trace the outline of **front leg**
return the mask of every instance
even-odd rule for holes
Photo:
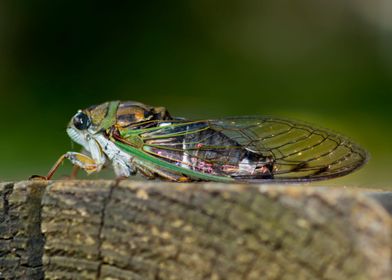
[[[39,178],[47,180],[50,180],[59,167],[65,159],[67,159],[76,167],[80,168],[84,170],[89,174],[93,172],[99,171],[102,167],[104,163],[98,163],[92,158],[84,154],[76,152],[67,152],[58,159],[54,165],[50,170],[47,175],[48,176],[32,176],[31,179],[34,178]]]
[[[100,170],[102,166],[102,164],[98,164],[93,158],[87,155],[81,153],[75,152],[68,152],[63,156],[67,159],[75,166],[76,166],[84,170],[89,174]]]

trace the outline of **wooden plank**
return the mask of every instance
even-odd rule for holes
[[[41,230],[41,200],[43,192],[47,184],[36,182],[21,182],[16,184],[10,183],[4,183],[0,184],[1,207],[0,212],[0,273],[1,279],[43,279],[43,272],[42,260],[44,239]]]
[[[0,220],[1,261],[0,265],[1,277],[10,278],[41,279],[45,273],[45,279],[388,279],[391,274],[391,223],[389,193],[345,189],[282,185],[249,185],[205,183],[180,184],[155,181],[58,181],[49,183],[23,182],[15,184],[0,184],[0,193],[2,197]]]

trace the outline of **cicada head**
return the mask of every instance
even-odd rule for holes
[[[89,129],[91,128],[92,124],[91,118],[86,110],[79,110],[72,118],[67,127],[67,132],[71,139],[77,143],[85,147],[87,147],[88,146],[87,141],[89,137]]]

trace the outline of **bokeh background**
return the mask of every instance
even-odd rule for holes
[[[331,1],[312,0],[236,1],[199,0],[189,1],[79,1],[17,0],[0,2],[0,117],[1,121],[0,144],[0,180],[26,179],[33,174],[45,174],[59,156],[66,151],[80,149],[72,145],[64,130],[67,123],[78,109],[109,100],[137,100],[148,104],[167,107],[172,115],[190,118],[212,118],[237,115],[274,115],[305,120],[343,133],[362,145],[371,153],[371,161],[358,172],[323,184],[392,188],[392,111],[392,4],[391,0]],[[56,177],[67,173],[71,166],[67,162]]]

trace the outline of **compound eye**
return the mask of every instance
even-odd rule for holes
[[[88,128],[91,124],[91,122],[88,116],[82,112],[80,112],[76,115],[75,116],[73,120],[74,127],[80,130],[84,130]]]

